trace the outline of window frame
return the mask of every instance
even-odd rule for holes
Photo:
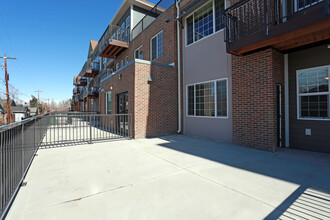
[[[120,62],[116,63],[116,71],[120,69],[120,64],[118,63]]]
[[[330,78],[330,65],[322,65],[324,66],[319,66],[315,67],[302,69],[296,70],[296,94],[297,116],[297,120],[305,120],[326,121],[330,121]],[[300,94],[299,91],[299,78],[298,76],[300,71],[303,71],[321,68],[323,67],[328,67],[328,92],[324,92],[308,93]],[[321,95],[328,95],[328,116],[327,118],[315,117],[301,117],[301,104],[300,97],[305,96],[319,96]]]
[[[184,20],[185,24],[184,28],[185,38],[185,47],[187,47],[196,43],[202,41],[202,40],[214,35],[215,34],[219,32],[224,31],[224,28],[220,29],[217,31],[216,32],[215,9],[215,0],[212,0],[208,1],[203,4],[188,15],[186,16]],[[209,3],[212,2],[213,20],[213,33],[197,41],[195,41],[194,36],[193,34],[193,42],[189,44],[188,45],[187,36],[187,19],[192,16],[193,18],[193,33],[195,32],[194,17],[194,13],[207,4]],[[224,1],[224,7],[226,10],[227,6],[226,0],[222,0]]]
[[[110,91],[106,93],[106,113],[107,115],[111,115],[112,113],[112,109],[110,108],[110,113],[108,113],[108,95],[110,92],[110,100],[111,98],[110,102],[110,106],[111,106],[112,102],[111,91]]]
[[[125,58],[125,66],[128,65],[129,61],[129,59],[127,55]]]
[[[323,1],[325,0],[320,0],[320,2],[315,2],[308,5],[304,7],[299,8],[299,0],[294,0],[294,6],[295,12],[298,12],[308,8],[317,4],[325,2]]]
[[[136,51],[140,50],[141,51],[142,51],[142,58],[143,60],[143,50],[142,50],[141,50],[143,45],[141,45],[135,49],[133,53],[135,53],[133,55],[134,59],[141,59],[141,58],[136,58],[135,55]],[[140,56],[140,53],[139,54]]]
[[[229,97],[228,78],[226,77],[224,78],[223,78],[212,80],[194,83],[188,84],[186,86],[186,94],[185,107],[186,105],[185,113],[186,117],[199,118],[210,118],[215,119],[213,118],[224,119],[228,119],[229,117]],[[214,83],[215,89],[215,97],[214,102],[215,106],[214,111],[215,109],[215,116],[197,116],[196,113],[196,84],[211,83],[209,82]],[[216,83],[219,81],[226,81],[226,94],[227,106],[226,104],[227,111],[227,115],[225,116],[218,116],[217,95],[217,87]],[[188,112],[189,111],[188,106],[188,87],[190,86],[194,86],[194,115],[189,115]]]
[[[158,58],[163,56],[164,54],[164,34],[162,29],[161,31],[160,31],[152,37],[150,39],[150,61],[151,61]],[[163,52],[161,56],[158,56],[158,35],[161,33],[163,33],[163,38],[162,36],[163,42]],[[156,39],[156,56],[158,57],[153,58],[152,55],[152,41],[155,37]]]

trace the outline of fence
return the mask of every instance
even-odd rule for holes
[[[37,150],[46,131],[44,130],[47,128],[45,119],[41,116],[39,116],[16,123],[0,127],[0,146],[1,150],[0,161],[0,216],[2,217],[6,210],[6,208],[12,199],[19,187]]]
[[[35,155],[36,151],[40,148],[47,148],[71,144],[86,143],[91,143],[95,141],[103,141],[115,139],[132,138],[132,116],[129,114],[118,114],[106,115],[94,113],[66,112],[57,112],[39,116],[16,123],[0,127],[0,190],[0,219],[4,216],[7,210],[22,182]]]
[[[225,10],[226,38],[227,46],[234,41],[241,39],[254,33],[260,32],[264,32],[266,37],[269,33],[269,28],[274,25],[282,23],[286,21],[293,15],[301,12],[305,9],[308,9],[318,4],[325,9],[325,13],[329,13],[329,0],[312,0],[308,1],[304,0],[300,1],[290,0],[286,1],[278,0],[242,0],[234,4]]]

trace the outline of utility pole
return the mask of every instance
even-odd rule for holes
[[[40,92],[44,92],[42,91],[40,91],[39,89],[36,91],[34,91],[38,93],[38,97],[37,106],[37,111],[39,106],[40,103],[40,101],[39,97],[40,99],[39,94]],[[39,114],[39,111],[38,112]]]
[[[7,103],[7,124],[12,123],[12,119],[10,111],[10,106],[9,93],[9,89],[8,85],[9,77],[7,71],[7,59],[17,59],[15,58],[7,57],[5,53],[4,56],[0,58],[4,59],[5,69],[5,75],[6,87]]]

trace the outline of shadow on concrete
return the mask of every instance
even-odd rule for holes
[[[167,148],[203,158],[237,168],[286,181],[300,185],[300,187],[294,192],[273,211],[266,219],[279,219],[283,218],[295,219],[299,218],[308,219],[329,219],[330,213],[330,154],[319,153],[290,149],[281,149],[277,152],[273,153],[237,146],[229,143],[198,138],[177,135],[159,138],[167,142],[158,145]]]

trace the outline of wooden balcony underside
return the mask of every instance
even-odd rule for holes
[[[81,82],[77,82],[77,86],[86,86],[87,85],[87,81],[79,81]]]
[[[324,14],[322,5],[318,5],[308,11],[303,11],[289,17],[285,22],[268,26],[268,35],[266,36],[265,30],[253,33],[233,41],[228,51],[233,54],[240,55],[267,47],[271,47],[282,52],[302,46],[330,39],[330,14]]]
[[[114,40],[110,40],[109,42],[99,56],[102,57],[114,59],[114,58],[126,49],[128,48],[128,43],[122,41]]]
[[[330,19],[320,23],[308,26],[285,34],[278,36],[266,39],[259,42],[239,48],[241,49],[229,51],[234,54],[242,55],[248,52],[252,51],[266,47],[271,47],[280,51],[284,51],[288,50],[302,46],[325,40],[330,39]],[[242,40],[244,44],[249,41],[249,39],[253,40],[254,39],[262,38],[264,34],[263,32],[261,33],[256,33],[256,34],[243,39]],[[240,42],[236,42],[238,43],[233,47],[239,47]]]
[[[90,69],[86,70],[86,71],[84,75],[84,77],[94,77],[100,72],[97,70]]]

